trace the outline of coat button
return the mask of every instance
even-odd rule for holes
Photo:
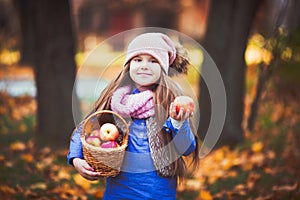
[[[171,129],[167,127],[166,126],[165,130],[167,133],[171,133]]]

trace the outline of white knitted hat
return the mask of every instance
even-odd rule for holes
[[[124,66],[133,58],[138,55],[143,54],[148,54],[152,56],[156,59],[157,59],[159,63],[167,75],[169,67],[174,61],[176,57],[176,49],[173,42],[167,35],[160,33],[146,33],[138,36],[132,40],[128,46],[127,51],[126,58],[124,64]]]

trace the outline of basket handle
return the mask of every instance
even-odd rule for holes
[[[128,136],[129,128],[127,123],[122,116],[121,117],[118,113],[108,110],[99,110],[101,111],[97,111],[93,113],[85,119],[83,125],[81,133],[81,137],[85,136],[84,135],[85,126],[88,121],[93,117],[98,115],[99,114],[111,114],[115,115],[125,124],[126,130],[124,138],[124,140],[128,140]]]

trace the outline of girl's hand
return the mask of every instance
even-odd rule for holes
[[[180,121],[184,121],[188,118],[193,116],[193,112],[191,112],[188,108],[185,113],[183,108],[180,108],[180,110],[177,114],[176,109],[176,107],[173,102],[172,102],[170,106],[169,113],[170,117],[171,117],[176,120]]]
[[[100,173],[94,171],[94,170],[84,159],[78,158],[74,158],[73,160],[73,164],[75,168],[79,173],[81,176],[91,181],[96,180],[97,180],[101,177],[100,174]]]

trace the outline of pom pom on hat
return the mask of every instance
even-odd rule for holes
[[[147,54],[153,56],[159,63],[164,71],[168,74],[169,68],[169,66],[173,64],[173,63],[176,58],[176,50],[175,46],[173,42],[167,35],[160,33],[146,33],[138,36],[132,40],[128,46],[127,51],[126,58],[124,64],[124,66],[133,58],[138,55],[143,54]]]

